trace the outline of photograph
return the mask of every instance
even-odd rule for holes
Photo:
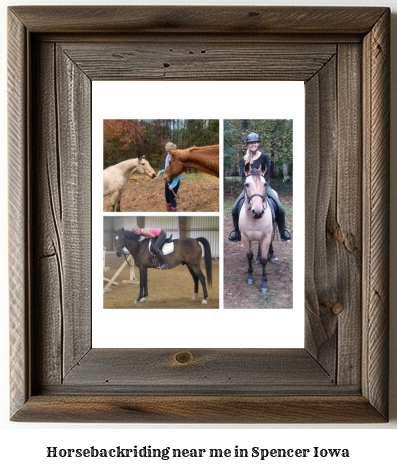
[[[219,120],[215,119],[104,119],[103,124],[103,212],[129,212],[133,211],[144,212],[219,212]]]
[[[103,258],[104,272],[103,309],[219,309],[219,216],[148,216],[143,214],[134,216],[104,216],[103,221],[104,253]]]
[[[293,119],[271,119],[261,120],[224,120],[224,251],[225,255],[224,278],[224,307],[231,309],[293,309]]]

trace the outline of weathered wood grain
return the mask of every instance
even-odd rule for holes
[[[198,396],[151,396],[140,397],[132,395],[98,395],[92,394],[88,396],[81,395],[47,396],[32,397],[26,405],[18,411],[14,417],[15,421],[63,422],[86,423],[110,423],[125,422],[132,423],[219,423],[236,424],[240,423],[253,424],[260,422],[273,424],[294,423],[298,424],[309,423],[362,423],[377,423],[386,421],[364,397],[351,395],[337,397],[331,396],[320,396],[250,397],[238,395],[234,397],[212,395]]]
[[[361,371],[362,335],[361,331],[362,313],[362,273],[363,269],[362,230],[363,223],[362,202],[363,171],[362,164],[362,111],[361,102],[362,64],[362,53],[360,45],[339,45],[337,70],[339,86],[337,92],[338,113],[337,120],[337,170],[335,190],[335,212],[327,233],[334,241],[336,282],[333,304],[333,314],[338,320],[337,384],[343,385],[360,383]]]
[[[215,40],[207,39],[190,41],[190,37],[169,36],[159,38],[159,43],[147,42],[141,37],[130,38],[127,44],[108,43],[104,44],[65,44],[62,50],[93,80],[225,80],[225,76],[230,80],[295,80],[306,81],[320,70],[336,52],[336,44],[273,44],[260,49],[255,41],[241,43],[238,37],[229,36]]]
[[[14,7],[9,10],[10,223],[11,277],[11,420],[28,421],[161,422],[292,422],[379,422],[387,420],[388,280],[388,182],[389,10],[382,8],[279,8],[132,7]],[[90,182],[91,175],[90,110],[91,80],[277,80],[305,80],[307,101],[306,210],[306,348],[301,350],[197,350],[177,356],[178,350],[91,350],[90,273]],[[21,244],[19,234],[30,236],[30,243]],[[241,64],[250,69],[249,76],[241,74]],[[27,265],[17,265],[17,257],[26,259]]]
[[[336,75],[336,60],[335,55],[306,85],[306,136],[305,177],[305,312],[306,319],[305,347],[323,366],[330,375],[335,378],[336,372],[337,344],[337,318],[332,312],[332,306],[337,301],[336,294],[337,273],[335,273],[335,259],[330,263],[329,258],[333,252],[336,241],[329,237],[327,233],[330,218],[335,217],[335,207],[334,202],[336,190],[335,183],[337,160],[337,152],[336,113],[337,107],[336,90],[337,86]]]
[[[26,118],[29,109],[28,98],[27,66],[28,42],[26,29],[13,14],[9,14],[8,21],[9,46],[8,51],[8,127],[9,177],[8,181],[9,189],[9,292],[10,316],[10,359],[12,366],[10,378],[10,409],[12,415],[28,400],[30,393],[30,383],[29,368],[30,358],[29,345],[30,287],[30,278],[29,273],[31,258],[30,250],[27,241],[30,231],[29,211],[30,195],[26,190],[29,188],[30,180],[28,125]],[[21,239],[26,242],[21,243]]]
[[[265,363],[262,349],[191,349],[185,363],[178,362],[179,349],[92,349],[65,378],[63,384],[71,389],[84,385],[92,385],[108,387],[128,386],[136,391],[143,386],[146,391],[154,393],[159,387],[167,389],[171,386],[175,386],[186,391],[202,391],[217,387],[230,392],[238,389],[257,393],[269,386],[273,391],[282,384],[282,388],[299,385],[323,387],[335,384],[333,379],[318,362],[314,362],[310,354],[303,349],[267,349]]]
[[[73,63],[58,47],[56,51],[56,71],[58,149],[60,169],[58,175],[52,174],[52,180],[59,179],[59,187],[62,197],[62,209],[59,218],[62,228],[63,249],[62,262],[62,269],[65,286],[63,290],[65,297],[64,326],[63,367],[65,376],[91,347],[91,241],[92,237],[91,218],[91,81],[84,72]],[[84,127],[81,123],[89,123]]]
[[[363,199],[365,219],[363,226],[363,236],[364,240],[363,255],[364,266],[363,273],[363,310],[362,327],[364,347],[362,367],[363,393],[386,417],[388,410],[388,367],[389,325],[389,187],[389,169],[390,137],[388,124],[390,117],[390,64],[389,60],[390,34],[388,26],[390,22],[390,12],[386,11],[364,40],[363,115]]]
[[[225,33],[240,34],[250,31],[256,31],[262,34],[329,34],[358,33],[362,34],[370,31],[374,23],[384,14],[384,8],[380,7],[325,7],[304,7],[300,6],[270,7],[197,6],[181,6],[173,9],[168,6],[135,6],[133,13],[129,6],[89,6],[73,7],[69,6],[49,7],[38,7],[19,6],[11,8],[32,33],[117,33],[161,33],[176,32],[180,34],[198,34],[209,33],[220,35]]]

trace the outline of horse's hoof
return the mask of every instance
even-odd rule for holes
[[[247,279],[247,284],[250,286],[254,284],[254,280],[252,279]]]
[[[268,293],[268,288],[261,288],[261,292],[263,295],[267,295]]]
[[[135,300],[135,304],[137,304],[145,302],[146,298],[140,298],[142,299],[137,298],[139,299]]]
[[[194,293],[191,299],[190,300],[191,302],[195,302],[198,295],[199,294]]]
[[[202,302],[202,304],[207,304],[207,299],[203,299]]]

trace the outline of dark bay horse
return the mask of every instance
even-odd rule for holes
[[[169,269],[171,269],[181,264],[186,265],[194,281],[194,292],[191,301],[195,301],[198,294],[198,284],[200,280],[203,291],[203,304],[207,304],[208,299],[208,295],[205,276],[201,270],[200,265],[202,257],[202,246],[204,249],[204,258],[208,284],[211,288],[212,284],[212,260],[210,244],[206,238],[199,237],[195,239],[189,238],[181,238],[173,241],[174,249],[171,253],[165,256]],[[121,251],[125,246],[133,257],[136,265],[139,269],[140,277],[140,287],[139,296],[134,303],[144,302],[148,294],[148,285],[147,268],[154,268],[153,263],[153,256],[149,249],[149,241],[154,239],[145,239],[139,242],[140,236],[123,228],[115,232],[114,242],[115,240],[116,251]]]
[[[241,234],[241,240],[247,249],[248,271],[247,283],[252,286],[253,282],[253,268],[252,266],[253,254],[251,245],[252,241],[258,241],[260,249],[260,262],[262,265],[262,282],[260,287],[262,294],[267,294],[268,290],[266,270],[266,266],[269,252],[274,236],[273,220],[271,210],[266,195],[266,183],[265,179],[266,165],[261,163],[260,169],[251,168],[250,164],[246,163],[244,170],[246,175],[244,191],[244,203],[241,209],[239,220],[239,227]]]

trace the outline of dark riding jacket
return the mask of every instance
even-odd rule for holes
[[[254,168],[259,169],[260,166],[262,162],[265,163],[266,167],[266,171],[264,176],[267,184],[268,183],[269,185],[270,179],[270,165],[269,154],[264,152],[262,152],[260,156],[255,160],[253,162],[250,168]],[[241,165],[241,169],[242,181],[244,187],[246,177],[244,172],[245,162],[243,158]]]

